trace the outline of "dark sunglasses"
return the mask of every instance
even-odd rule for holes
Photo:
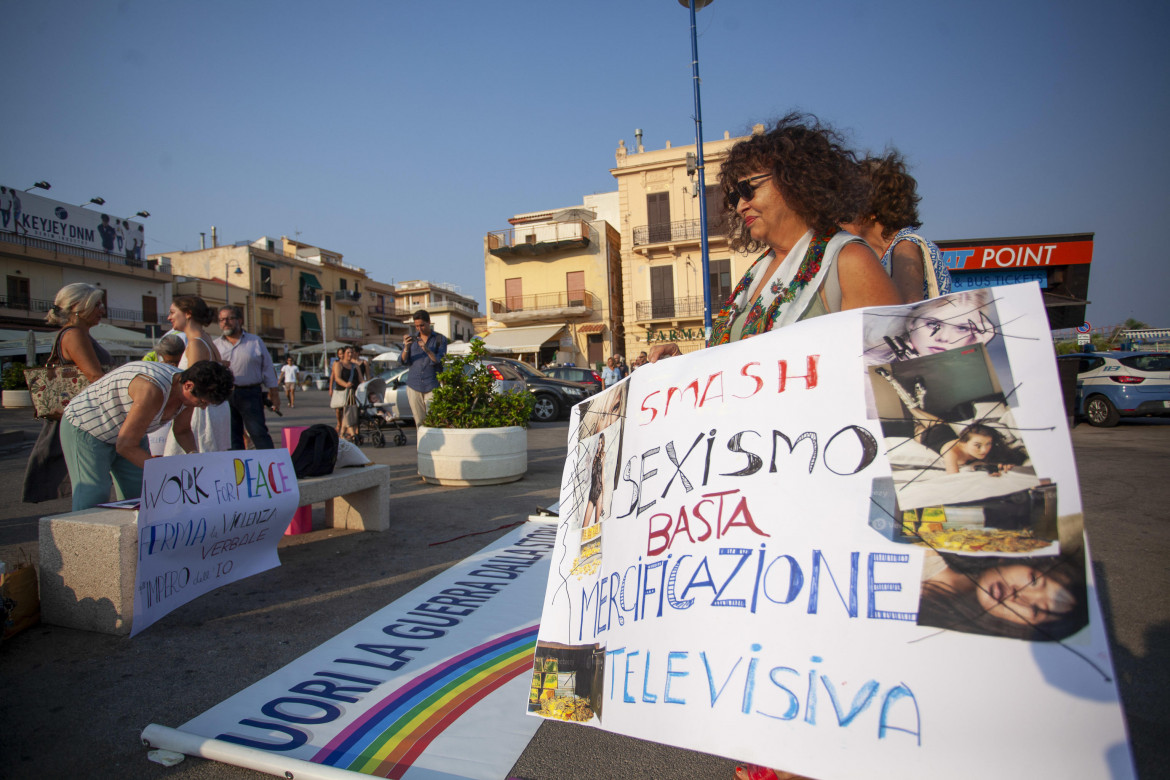
[[[735,209],[741,199],[750,201],[753,198],[757,188],[754,183],[771,177],[772,173],[766,173],[747,178],[736,182],[732,190],[726,193],[726,199],[729,207]]]

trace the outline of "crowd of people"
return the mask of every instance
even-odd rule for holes
[[[45,320],[59,329],[46,364],[74,367],[88,383],[68,401],[59,420],[45,420],[26,467],[22,499],[32,504],[57,498],[68,475],[74,512],[109,501],[111,487],[119,500],[140,497],[143,467],[147,459],[179,454],[245,449],[245,434],[256,448],[274,447],[265,421],[263,395],[266,390],[273,409],[279,412],[280,402],[271,356],[258,337],[245,331],[240,307],[226,306],[217,311],[222,335],[213,341],[204,330],[216,319],[212,309],[198,296],[184,295],[173,298],[167,318],[173,327],[146,357],[113,368],[111,355],[89,332],[105,316],[103,289],[86,283],[72,283],[59,290]]]
[[[917,186],[898,151],[864,156],[849,148],[839,133],[810,115],[788,114],[766,131],[741,140],[730,149],[719,173],[730,249],[758,255],[715,313],[706,346],[716,348],[821,315],[853,309],[928,301],[872,339],[879,354],[866,355],[871,364],[908,353],[924,355],[982,341],[990,328],[970,312],[982,312],[986,303],[974,293],[962,319],[937,313],[933,299],[951,293],[951,280],[936,245],[920,235]],[[69,402],[60,421],[45,421],[26,468],[23,501],[37,502],[56,498],[66,475],[70,477],[75,512],[108,501],[112,487],[120,500],[140,495],[144,462],[152,457],[275,446],[265,420],[265,406],[279,414],[282,398],[292,409],[302,373],[291,355],[278,371],[264,342],[245,329],[241,308],[229,305],[214,311],[197,295],[175,296],[167,317],[173,329],[156,344],[155,359],[134,361],[111,369],[111,355],[88,333],[105,315],[102,289],[78,282],[60,289],[46,320],[59,328],[49,361],[77,368],[90,384]],[[1035,624],[1081,619],[1072,576],[1028,561],[973,561],[932,554],[922,609],[938,611],[940,622],[953,618],[956,593],[971,605],[971,616],[988,624],[987,633],[1032,637]],[[978,423],[956,433],[922,407],[923,387],[904,387],[887,371],[879,369],[910,413],[915,437],[942,456],[947,474],[988,459],[1000,433]],[[397,363],[407,368],[408,399],[416,424],[424,422],[449,341],[434,330],[427,310],[415,311]],[[339,437],[357,437],[355,390],[374,374],[355,346],[339,347],[329,367],[327,390]],[[604,389],[612,387],[645,365],[682,354],[676,342],[658,342],[629,361],[619,352],[608,357],[600,373]],[[589,471],[590,489],[584,524],[598,523],[603,517],[605,439],[603,434]],[[1035,604],[1048,619],[1028,622],[993,596],[1008,591]],[[764,767],[744,764],[737,777],[770,778],[784,775]],[[222,334],[212,340],[205,331],[215,321]],[[1013,468],[1011,463],[994,463],[997,474]]]

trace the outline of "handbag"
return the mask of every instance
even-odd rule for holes
[[[63,331],[58,336],[45,366],[26,368],[23,373],[33,402],[35,418],[58,421],[62,418],[65,407],[69,401],[89,385],[89,381],[76,365],[53,365],[60,362],[58,350]]]
[[[22,547],[20,551],[25,560],[6,572],[0,572],[0,634],[4,640],[40,621],[39,601],[36,570]]]
[[[347,389],[347,398],[343,415],[343,424],[347,427],[355,429],[358,428],[360,417],[353,388]]]
[[[341,388],[343,389],[333,389],[330,400],[330,408],[337,409],[342,408],[346,406],[347,389]]]

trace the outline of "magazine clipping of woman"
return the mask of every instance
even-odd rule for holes
[[[1013,414],[1015,386],[1004,340],[1011,337],[996,311],[994,288],[959,292],[906,307],[878,309],[863,315],[869,416],[879,421],[892,473],[892,484],[875,485],[871,527],[894,541],[926,548],[917,624],[959,631],[1035,641],[1060,641],[1087,625],[1087,597],[1081,516],[1057,518],[1057,484],[1036,470]]]

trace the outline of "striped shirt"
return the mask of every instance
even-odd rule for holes
[[[63,418],[77,428],[106,443],[114,444],[133,403],[129,393],[129,386],[134,379],[143,376],[162,390],[164,398],[162,405],[147,429],[148,433],[155,431],[165,423],[161,418],[172,388],[173,377],[180,372],[176,367],[161,362],[145,361],[134,361],[116,368],[86,388],[71,400],[65,408]]]

